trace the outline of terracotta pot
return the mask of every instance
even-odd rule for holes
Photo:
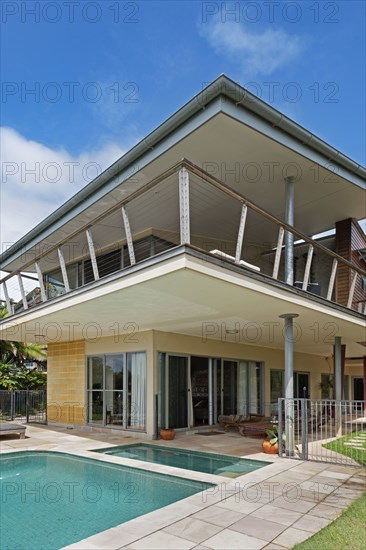
[[[172,440],[175,438],[176,432],[174,429],[161,429],[160,432],[160,438],[164,440]]]
[[[266,440],[263,440],[262,445],[263,451],[268,454],[278,454],[278,442],[277,442],[273,445],[271,445],[270,440]]]

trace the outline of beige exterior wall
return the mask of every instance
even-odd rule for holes
[[[72,342],[48,344],[48,351],[47,370],[48,374],[47,395],[48,404],[47,408],[48,422],[53,423],[84,425],[86,422],[85,412],[86,398],[86,391],[85,346],[85,341],[74,341]]]
[[[145,351],[147,355],[147,400],[146,431],[149,436],[153,436],[154,426],[154,395],[157,391],[157,355],[159,351],[170,353],[255,361],[264,363],[264,403],[270,403],[270,369],[284,370],[284,351],[280,350],[235,343],[210,340],[204,341],[200,338],[177,334],[155,331],[143,332],[100,339],[96,341],[62,343],[49,345],[48,378],[48,407],[49,421],[70,424],[86,424],[86,357],[92,355],[118,353],[132,351]],[[321,398],[320,382],[322,373],[326,374],[333,373],[333,359],[309,354],[294,353],[294,371],[310,373],[310,398]],[[363,377],[362,366],[351,367],[346,366],[345,374],[349,376],[350,389],[353,376]]]

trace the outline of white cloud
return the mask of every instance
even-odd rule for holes
[[[2,163],[1,168],[1,185],[0,202],[2,251],[11,244],[15,242],[89,182],[97,175],[123,154],[124,150],[117,144],[111,143],[96,151],[86,151],[77,156],[73,156],[64,149],[55,150],[33,140],[28,140],[12,128],[4,127],[0,129]]]
[[[201,33],[216,52],[224,54],[248,73],[252,75],[259,74],[270,74],[297,58],[304,48],[304,41],[301,37],[289,34],[282,30],[267,29],[260,31],[254,31],[247,28],[242,24],[232,21],[223,22],[214,18],[209,23],[201,24]]]

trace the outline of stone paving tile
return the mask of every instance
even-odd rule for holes
[[[272,505],[266,505],[251,513],[253,516],[265,520],[269,520],[283,525],[288,526],[292,525],[296,520],[300,519],[302,513],[292,511],[278,508]]]
[[[228,509],[246,515],[251,513],[259,508],[260,508],[264,505],[262,503],[254,502],[248,502],[242,499],[243,498],[237,499],[235,497],[231,497],[225,501],[220,502],[219,505],[220,507]]]
[[[278,544],[271,543],[263,548],[265,549],[263,550],[284,550],[285,547],[283,546],[278,545]]]
[[[213,550],[241,550],[246,549],[255,550],[259,550],[265,547],[268,541],[249,536],[238,532],[227,529],[225,529],[213,537],[205,541],[205,546]]]
[[[339,516],[342,512],[343,510],[334,506],[330,506],[326,504],[322,503],[321,503],[319,504],[318,504],[309,511],[308,514],[309,515],[321,518],[324,518],[332,520]]]
[[[273,505],[279,508],[290,510],[301,513],[306,513],[310,510],[316,506],[316,502],[307,501],[300,498],[295,500],[296,499],[290,499],[287,497],[278,497],[273,501]]]
[[[180,537],[191,541],[196,543],[200,543],[207,539],[211,537],[221,530],[221,527],[207,522],[196,519],[189,517],[184,519],[165,528],[163,531]]]
[[[298,529],[314,533],[320,530],[330,523],[329,519],[306,514],[293,524],[292,527]]]
[[[217,505],[215,505],[196,513],[191,517],[195,519],[199,519],[207,522],[212,523],[221,527],[227,527],[245,517],[245,515],[232,510],[226,509]]]
[[[292,527],[289,527],[274,540],[273,543],[278,544],[286,548],[291,548],[295,545],[311,537],[313,534],[307,531],[296,529]]]
[[[264,522],[262,519],[254,517],[250,515],[239,521],[230,526],[230,530],[237,531],[250,536],[256,537],[260,536],[264,540],[270,542],[282,532],[286,529],[287,526],[267,520]]]
[[[129,548],[137,550],[139,549],[144,550],[146,549],[151,550],[160,550],[185,549],[189,550],[195,546],[195,543],[170,534],[163,531],[159,531],[139,540],[134,543],[128,545],[128,549]]]
[[[355,498],[352,499],[344,497],[341,497],[335,494],[329,496],[325,499],[323,501],[324,504],[335,507],[343,509],[347,508],[355,499]],[[359,497],[361,494],[363,493],[359,493]]]

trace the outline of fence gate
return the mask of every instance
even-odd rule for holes
[[[7,421],[12,421],[14,420],[27,423],[29,422],[47,424],[47,407],[46,390],[16,390],[12,391],[0,390],[0,420]]]
[[[279,445],[279,456],[304,460],[320,461],[338,464],[359,466],[359,464],[366,465],[366,423],[365,402],[345,400],[340,401],[332,400],[292,399],[279,398],[278,403],[278,423],[279,441],[283,441],[283,446]]]

